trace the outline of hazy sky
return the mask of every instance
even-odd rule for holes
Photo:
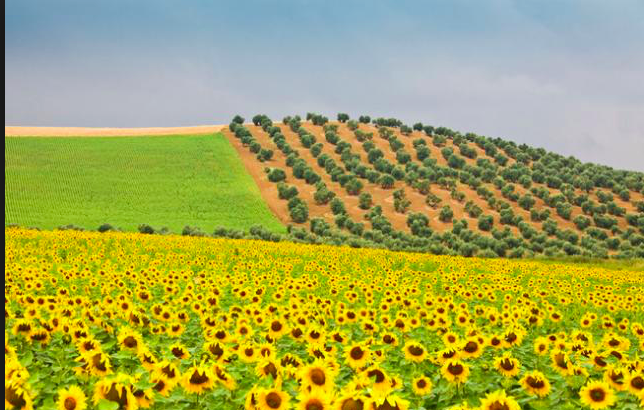
[[[598,0],[558,1],[376,1],[290,1],[60,0],[9,0],[5,2],[5,125],[140,127],[227,123],[236,112],[248,117],[260,112],[279,120],[285,115],[316,111],[335,117],[336,112],[396,117],[411,124],[417,121],[526,143],[613,167],[644,170],[644,1]]]

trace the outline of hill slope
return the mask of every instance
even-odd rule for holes
[[[42,137],[5,137],[5,222],[48,229],[68,224],[94,229],[105,222],[129,230],[135,230],[139,224],[146,223],[158,228],[165,227],[179,233],[185,225],[197,226],[209,232],[218,226],[248,230],[252,225],[261,224],[276,232],[284,232],[284,227],[271,213],[252,180],[247,174],[235,151],[221,134],[209,135],[137,137],[68,137],[62,138]]]
[[[412,248],[442,253],[525,256],[535,254],[605,256],[609,255],[644,256],[644,174],[584,163],[539,149],[469,133],[464,135],[443,127],[436,128],[420,124],[409,127],[394,119],[385,119],[333,122],[318,114],[307,114],[307,122],[298,117],[286,117],[279,125],[262,115],[254,116],[252,124],[245,124],[239,116],[223,132],[246,158],[245,164],[260,185],[274,182],[264,194],[273,203],[282,203],[280,215],[288,214],[292,223],[308,227],[318,235],[340,237],[340,241],[352,237],[382,244],[395,249]],[[260,159],[262,151],[272,151],[271,159]]]

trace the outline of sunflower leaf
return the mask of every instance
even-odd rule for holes
[[[120,405],[116,402],[108,401],[110,400],[101,399],[98,404],[98,410],[118,410],[119,406]]]

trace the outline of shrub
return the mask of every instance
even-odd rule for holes
[[[330,206],[333,214],[336,215],[346,213],[346,209],[344,203],[340,199],[336,197],[331,201]]]
[[[350,118],[348,114],[344,113],[338,113],[337,116],[337,120],[342,123],[343,123],[347,122]]]
[[[454,214],[450,206],[446,204],[441,210],[439,214],[439,220],[446,223],[451,222]]]
[[[394,177],[388,174],[383,174],[378,181],[379,186],[384,189],[390,189],[394,187],[395,181]]]
[[[371,194],[366,192],[364,192],[360,194],[359,199],[359,207],[364,210],[371,208],[373,201]]]
[[[308,219],[308,209],[307,204],[303,202],[290,209],[290,215],[292,220],[297,223],[302,223],[307,221]]]
[[[296,187],[294,186],[290,186],[282,182],[277,183],[278,194],[279,198],[285,200],[289,200],[297,196],[298,195],[298,191]]]
[[[138,229],[139,233],[146,234],[154,234],[155,232],[154,228],[147,224],[140,224],[137,229]]]
[[[491,230],[493,226],[494,220],[493,216],[489,215],[481,215],[478,219],[478,229],[482,231],[489,231]]]
[[[111,224],[106,223],[101,225],[97,228],[97,231],[102,233],[116,230]]]
[[[282,169],[276,168],[274,168],[269,171],[268,177],[269,181],[274,182],[280,182],[286,180],[286,174]]]

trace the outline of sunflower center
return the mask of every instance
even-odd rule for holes
[[[120,406],[125,408],[128,402],[127,395],[125,391],[119,392],[115,385],[111,385],[110,389],[108,391],[105,395],[105,399],[110,401],[119,403]],[[126,388],[121,388],[124,390]]]
[[[502,403],[498,401],[496,401],[492,403],[487,407],[490,410],[510,410],[509,406],[505,403]]]
[[[93,356],[92,361],[94,367],[100,371],[107,371],[106,362],[103,360],[101,360],[101,356],[102,355],[98,354]]]
[[[224,353],[223,349],[220,346],[218,342],[217,344],[213,345],[211,345],[209,350],[214,356],[219,357]]]
[[[4,399],[10,403],[14,407],[20,409],[24,407],[27,403],[24,397],[24,393],[20,395],[14,388],[10,387],[8,389],[5,385],[4,392]]]
[[[316,399],[310,399],[306,404],[305,409],[308,410],[321,410],[325,409],[323,404],[320,400]]]
[[[464,350],[468,353],[473,353],[477,351],[478,349],[478,345],[476,342],[470,341],[465,345]]]
[[[275,380],[277,377],[277,370],[276,366],[272,363],[270,363],[263,367],[264,374],[268,375],[269,373]]]
[[[427,385],[426,381],[423,379],[417,381],[416,386],[421,389],[425,388]]]
[[[123,345],[124,343],[125,347],[129,347],[130,349],[135,348],[138,343],[137,343],[136,339],[132,336],[127,336],[123,341]]]
[[[351,349],[350,353],[350,357],[355,360],[360,360],[364,355],[364,351],[359,347],[355,347]]]
[[[266,397],[266,402],[269,408],[276,409],[280,408],[280,407],[282,403],[282,399],[281,397],[278,393],[274,392],[270,392]]]
[[[155,391],[160,392],[164,390],[165,386],[165,382],[161,380],[161,381],[158,382],[153,388]]]
[[[64,408],[67,410],[73,410],[75,409],[77,404],[76,400],[72,397],[67,397],[64,401]]]
[[[413,345],[408,348],[409,353],[414,356],[422,356],[424,352],[424,350],[422,347]]]
[[[606,394],[603,389],[597,388],[596,389],[592,389],[590,392],[590,397],[593,401],[598,402],[603,402],[605,398]]]
[[[364,406],[363,402],[360,400],[356,400],[352,398],[351,398],[344,400],[341,407],[341,410],[363,410]]]
[[[527,384],[532,388],[536,389],[540,389],[544,387],[545,385],[545,383],[541,380],[536,378],[530,377],[529,376],[526,380]]]
[[[381,383],[385,380],[385,376],[383,372],[381,370],[377,369],[372,369],[374,370],[370,370],[367,374],[370,378],[375,376],[375,382],[377,383]]]
[[[636,390],[640,390],[644,389],[644,378],[643,378],[640,376],[635,376],[631,381],[631,386],[635,388]]]
[[[561,368],[566,369],[568,368],[568,365],[564,355],[560,353],[559,353],[554,356],[554,360],[557,366]]]
[[[325,373],[320,369],[313,369],[310,373],[310,377],[312,382],[317,385],[320,386],[324,385],[326,380]]]
[[[447,370],[453,375],[459,375],[463,373],[464,369],[462,365],[457,363],[458,364],[449,364]]]
[[[390,335],[385,335],[383,338],[383,340],[386,344],[390,344],[394,342],[395,339],[391,336]]]
[[[167,376],[172,379],[173,377],[174,379],[176,375],[175,370],[168,365],[162,368],[162,372]]]
[[[279,321],[273,321],[271,325],[271,330],[275,332],[278,332],[282,330],[283,326]]]
[[[514,369],[514,364],[511,360],[506,358],[500,363],[502,368],[507,371],[510,371]]]
[[[603,367],[607,364],[601,356],[597,356],[594,361],[598,366]]]
[[[183,350],[179,348],[173,348],[172,351],[173,355],[178,358],[181,358],[183,355]]]
[[[205,373],[201,373],[198,371],[194,371],[190,379],[190,383],[195,385],[199,385],[207,383],[209,379]]]

